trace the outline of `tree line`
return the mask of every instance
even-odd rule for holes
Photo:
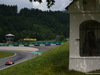
[[[5,35],[9,33],[11,33],[15,35],[15,40],[13,41],[17,42],[20,41],[25,38],[36,38],[38,40],[53,40],[58,39],[62,40],[69,37],[69,14],[64,12],[58,11],[50,11],[52,10],[47,11],[43,11],[38,9],[35,9],[31,8],[33,9],[23,8],[19,11],[21,12],[17,12],[17,6],[10,6],[4,5],[0,5],[0,42],[5,42]]]

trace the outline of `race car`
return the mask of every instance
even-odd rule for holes
[[[5,65],[11,65],[15,63],[10,61],[8,62],[6,62]]]

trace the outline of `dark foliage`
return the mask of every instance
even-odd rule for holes
[[[17,13],[17,6],[10,6],[4,5],[0,5],[0,42],[4,42],[5,40],[5,35],[9,33],[11,33],[15,35],[15,41],[16,41],[26,38],[37,38],[37,40],[54,40],[58,35],[61,36],[59,35],[63,36],[62,35],[66,38],[69,37],[69,14],[67,13],[62,12],[58,11],[43,11],[36,9],[31,9],[25,8],[21,9],[19,13]]]
[[[48,8],[49,8],[54,5],[55,1],[56,0],[46,0]],[[38,1],[36,2],[42,3],[42,0],[29,0],[30,2],[35,1],[35,2]]]

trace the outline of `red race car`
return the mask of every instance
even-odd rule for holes
[[[10,61],[8,62],[6,62],[5,65],[11,65],[15,63]]]

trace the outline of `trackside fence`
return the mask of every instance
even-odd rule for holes
[[[59,42],[34,42],[22,43],[12,43],[4,44],[0,45],[1,46],[47,46],[58,45],[62,45],[60,44],[65,43],[65,41],[61,41]]]

